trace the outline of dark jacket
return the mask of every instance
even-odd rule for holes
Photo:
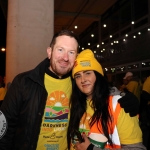
[[[3,103],[0,109],[1,112],[5,115],[7,122],[7,128],[6,132],[3,137],[0,137],[0,150],[31,150],[31,149],[35,150],[36,148],[39,133],[45,106],[47,98],[47,92],[44,85],[44,77],[45,71],[49,64],[49,60],[47,58],[42,62],[34,69],[30,71],[22,73],[16,76],[13,81],[6,95]]]

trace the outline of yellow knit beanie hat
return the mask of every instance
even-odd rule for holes
[[[94,53],[89,49],[85,49],[87,50],[82,50],[84,51],[80,52],[75,61],[74,68],[73,66],[72,75],[74,79],[74,74],[80,71],[87,70],[93,70],[98,72],[102,75],[104,76],[104,74],[102,68],[100,64],[96,59],[94,56]]]

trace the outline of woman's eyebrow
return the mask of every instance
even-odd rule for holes
[[[80,73],[77,73],[73,76],[77,76],[81,74]]]
[[[89,71],[93,71],[91,70],[86,70],[82,72],[85,73]]]

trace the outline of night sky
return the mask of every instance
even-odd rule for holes
[[[2,11],[1,6],[0,8],[0,76],[5,76],[5,64],[6,56],[6,52],[2,52],[1,49],[2,48],[6,48],[6,26],[7,24]]]

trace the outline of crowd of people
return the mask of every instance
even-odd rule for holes
[[[63,30],[54,35],[49,47],[47,49],[47,57],[32,70],[18,74],[13,80],[8,90],[7,91],[0,109],[0,125],[3,129],[0,135],[0,149],[3,150],[21,149],[28,150],[64,150],[69,149],[84,150],[99,150],[102,148],[97,148],[89,141],[88,137],[92,132],[94,133],[103,134],[108,140],[104,148],[117,148],[122,149],[126,148],[131,149],[142,150],[146,149],[142,142],[142,133],[138,123],[139,102],[137,97],[130,92],[119,92],[113,91],[109,85],[107,80],[104,75],[101,65],[95,58],[91,50],[85,50],[79,54],[79,39],[74,33],[68,30]],[[82,141],[74,142],[73,138],[78,137],[75,133],[81,133]]]
[[[139,114],[140,126],[142,130],[143,134],[143,142],[145,146],[149,149],[150,149],[150,142],[149,144],[150,138],[150,76],[147,76],[143,81],[143,82],[136,76],[131,72],[127,72],[124,77],[123,79],[123,83],[120,87],[119,90],[123,91],[127,91],[131,92],[138,98],[140,106],[139,107]]]

